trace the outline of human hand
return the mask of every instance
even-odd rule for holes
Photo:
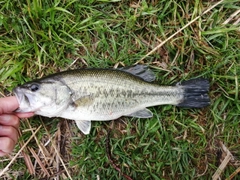
[[[19,106],[19,104],[15,96],[11,96],[11,97],[0,98],[0,156],[3,156],[9,154],[14,148],[14,147],[18,140],[18,134],[19,122],[19,118],[25,118],[30,117],[34,115],[34,113],[16,113],[12,111],[16,110]]]

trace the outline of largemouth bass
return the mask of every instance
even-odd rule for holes
[[[179,83],[174,86],[162,86],[152,83],[155,78],[153,72],[144,66],[139,65],[134,67],[123,69],[79,69],[62,72],[29,82],[20,86],[16,87],[13,91],[19,102],[19,107],[17,112],[33,112],[38,115],[50,117],[60,117],[68,119],[75,120],[78,127],[84,134],[89,134],[91,126],[91,121],[104,121],[116,119],[122,116],[128,116],[140,118],[150,118],[154,115],[147,107],[166,104],[175,105],[180,107],[201,108],[210,105],[209,95],[208,97],[209,84],[208,80],[201,78],[194,79]]]

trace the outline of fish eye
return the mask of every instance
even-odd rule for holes
[[[39,85],[37,84],[33,84],[28,88],[33,92],[35,92],[39,89]]]

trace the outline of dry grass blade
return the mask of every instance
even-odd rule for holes
[[[39,165],[47,176],[48,177],[50,177],[50,175],[47,170],[42,163],[39,157],[32,148],[29,148],[29,149],[33,156],[36,160]]]
[[[201,17],[210,11],[218,5],[222,3],[225,0],[222,0],[218,2],[212,6],[208,9],[203,12],[203,13],[192,20],[184,26],[181,28],[176,32],[163,41],[157,46],[144,56],[138,61],[134,64],[137,64],[144,60],[147,57],[152,54],[165,44],[167,42],[174,37],[179,33],[189,26]]]
[[[239,167],[225,180],[230,180],[234,178],[239,172],[240,174],[240,167]]]
[[[31,159],[29,155],[23,151],[22,152],[22,153],[24,160],[29,172],[31,175],[35,174],[34,166],[33,165]],[[23,142],[20,141],[20,146],[22,147],[24,145]],[[22,135],[21,131],[20,130],[19,133],[21,137]],[[32,130],[32,135],[34,133],[32,129],[31,132]]]
[[[60,152],[60,148],[61,138],[61,132],[60,121],[58,124],[57,139],[57,151]],[[59,156],[56,156],[57,171],[58,173],[60,171]],[[59,179],[59,174],[57,174],[57,178],[55,179],[59,180],[60,178]]]
[[[69,171],[66,166],[62,158],[61,157],[61,156],[54,142],[52,136],[51,138],[50,134],[45,125],[44,126],[44,127],[47,133],[50,138],[51,139],[49,139],[52,145],[52,147],[53,147],[56,154],[56,155],[60,161],[62,165],[64,168],[65,172],[66,172],[69,179],[72,180],[72,178],[69,172]]]
[[[128,180],[132,180],[132,178],[126,174],[125,174],[122,172],[120,167],[116,164],[115,163],[113,159],[112,158],[111,152],[110,149],[110,130],[107,135],[106,146],[106,150],[107,156],[110,162],[110,163],[114,169],[120,173],[124,178]]]
[[[44,152],[44,149],[40,144],[37,138],[34,136],[36,142],[38,146],[40,151],[41,151],[43,155],[45,155],[46,149]],[[32,133],[33,133],[33,129],[28,119],[27,118],[27,123]]]
[[[223,152],[227,154],[226,155],[224,159],[216,171],[212,177],[213,180],[216,180],[220,178],[221,174],[228,164],[229,162],[233,157],[233,156],[229,150],[227,148],[222,142],[219,142],[220,145]]]
[[[236,18],[239,13],[240,13],[240,9],[236,11],[232,14],[230,16],[227,20],[223,23],[224,25],[227,24],[235,18]],[[235,23],[234,21],[234,25],[237,25],[239,23],[240,19],[240,17],[238,18],[237,19]]]
[[[5,173],[16,159],[18,156],[23,150],[27,145],[33,138],[40,129],[42,126],[39,126],[37,129],[31,136],[28,140],[17,153],[14,157],[9,163],[0,173],[0,177]]]

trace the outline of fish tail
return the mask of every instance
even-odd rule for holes
[[[197,79],[193,79],[179,83],[178,82],[177,86],[182,86],[182,87],[184,90],[184,96],[183,100],[176,106],[182,107],[193,108],[201,108],[210,105],[210,99],[208,95],[209,89],[209,82],[207,79],[201,78],[195,78]]]

